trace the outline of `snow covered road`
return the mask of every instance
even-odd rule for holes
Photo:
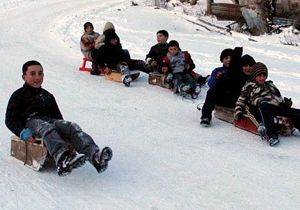
[[[100,146],[109,145],[114,151],[114,157],[107,171],[99,175],[88,162],[84,167],[73,171],[68,177],[58,177],[54,168],[47,168],[40,172],[35,172],[23,166],[9,156],[11,134],[3,122],[0,126],[1,135],[0,148],[0,209],[138,209],[161,210],[238,209],[300,209],[300,148],[299,135],[290,137],[282,137],[278,147],[272,148],[255,136],[215,119],[211,128],[201,128],[199,124],[200,112],[196,110],[196,105],[204,101],[206,88],[204,88],[199,99],[194,103],[183,100],[167,90],[147,84],[148,75],[143,74],[129,89],[119,84],[78,71],[82,57],[79,48],[79,40],[84,22],[93,21],[96,31],[101,32],[106,21],[113,21],[124,48],[128,48],[133,58],[143,59],[151,46],[155,44],[155,32],[163,27],[169,31],[171,38],[179,41],[182,49],[189,50],[197,66],[197,71],[203,74],[209,74],[212,69],[220,65],[218,56],[222,49],[242,45],[245,53],[249,53],[257,60],[266,63],[270,70],[270,77],[282,91],[283,95],[293,98],[295,107],[300,108],[299,82],[300,78],[300,49],[296,47],[282,46],[269,41],[269,37],[262,37],[258,43],[249,42],[247,37],[241,35],[225,36],[205,31],[184,20],[181,15],[146,7],[145,1],[136,1],[141,5],[132,7],[129,1],[119,0],[86,1],[82,0],[0,0],[0,66],[1,76],[0,83],[1,115],[4,119],[7,102],[12,92],[23,84],[21,77],[21,65],[29,59],[37,59],[43,64],[45,72],[44,87],[54,94],[65,119],[76,122],[95,139]]]

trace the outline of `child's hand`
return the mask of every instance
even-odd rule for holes
[[[216,78],[219,79],[222,77],[223,77],[224,73],[225,72],[217,72],[217,74]]]
[[[20,133],[20,137],[23,141],[27,141],[32,138],[33,138],[33,132],[28,128],[24,128]]]
[[[188,70],[190,69],[190,65],[189,64],[185,64],[185,69]]]
[[[30,137],[28,140],[28,142],[34,143],[35,141],[36,143],[36,139],[34,137]]]
[[[161,69],[163,73],[167,73],[168,71],[168,67],[162,67],[162,69]]]

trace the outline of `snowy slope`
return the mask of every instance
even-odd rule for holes
[[[106,21],[112,21],[115,25],[124,48],[128,48],[133,58],[143,59],[150,48],[155,42],[155,31],[164,28],[170,32],[170,39],[178,40],[182,49],[189,50],[196,64],[198,73],[209,74],[212,69],[220,65],[219,56],[222,49],[237,46],[244,46],[244,52],[253,55],[257,60],[266,63],[270,70],[270,77],[281,90],[283,95],[293,98],[294,106],[300,108],[299,86],[300,74],[300,48],[280,45],[273,42],[270,37],[261,37],[259,42],[251,42],[243,35],[235,34],[228,36],[206,31],[184,20],[181,15],[145,7],[145,1],[136,1],[141,5],[137,7],[130,6],[130,1],[118,0],[87,1],[81,0],[0,0],[0,36],[1,76],[0,83],[1,115],[4,119],[7,102],[12,92],[23,84],[21,77],[21,65],[29,59],[37,59],[43,64],[45,72],[44,87],[55,95],[65,119],[78,122],[84,130],[90,134],[100,146],[109,145],[114,149],[114,157],[107,171],[99,175],[88,162],[84,167],[73,171],[68,177],[59,177],[54,169],[49,168],[37,173],[23,166],[9,156],[11,132],[1,122],[0,161],[0,209],[145,209],[154,210],[177,209],[300,209],[300,149],[299,134],[291,137],[282,137],[279,147],[272,148],[255,136],[215,119],[211,128],[202,128],[199,124],[200,112],[196,110],[196,104],[204,102],[206,87],[194,104],[183,100],[169,91],[147,83],[148,76],[144,74],[129,88],[125,88],[122,84],[116,83],[78,71],[82,57],[78,44],[84,22],[89,21],[94,22],[95,30],[101,32]]]

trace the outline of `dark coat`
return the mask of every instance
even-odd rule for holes
[[[5,122],[7,127],[16,135],[19,136],[21,131],[25,128],[26,121],[30,118],[41,117],[46,117],[56,119],[63,119],[63,118],[53,95],[44,89],[42,88],[36,88],[32,87],[25,83],[22,88],[20,88],[13,93],[8,103]]]
[[[164,44],[157,44],[151,47],[150,51],[149,52],[146,56],[146,61],[149,58],[151,58],[158,62],[159,66],[160,64],[161,66],[163,57],[167,55],[168,51],[168,44],[166,43]]]
[[[120,43],[119,37],[113,31],[107,33],[105,39],[105,44],[99,48],[99,49],[96,56],[96,61],[99,66],[103,68],[107,66],[108,67],[111,69],[116,69],[116,66],[122,62],[126,62],[126,56],[122,47]],[[110,44],[111,37],[112,38],[117,38],[119,44],[115,45]]]

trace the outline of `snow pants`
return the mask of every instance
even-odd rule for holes
[[[82,130],[76,123],[70,122],[63,120],[57,119],[37,118],[29,119],[26,124],[26,127],[32,130],[34,134],[34,136],[38,137],[43,138],[44,143],[49,153],[53,158],[57,164],[58,161],[63,153],[69,150],[75,150],[79,153],[85,154],[87,158],[90,162],[94,154],[99,151],[99,148],[88,134],[82,131]]]
[[[283,105],[284,106],[276,106],[271,104],[265,103],[261,103],[259,107],[259,109],[261,116],[262,121],[266,127],[267,133],[268,136],[275,135],[277,134],[276,127],[274,120],[275,116],[282,116],[286,117],[291,118],[294,124],[295,128],[297,128],[300,132],[300,109],[291,108]]]
[[[174,85],[178,87],[178,88],[182,85],[190,85],[191,89],[194,89],[197,85],[197,81],[189,74],[184,72],[181,72],[177,73],[173,73],[173,81]]]
[[[202,114],[201,119],[206,118],[210,119],[210,121],[212,117],[212,113],[216,105],[232,108],[234,108],[236,102],[230,94],[220,88],[210,88],[207,92],[204,104],[202,108]]]

